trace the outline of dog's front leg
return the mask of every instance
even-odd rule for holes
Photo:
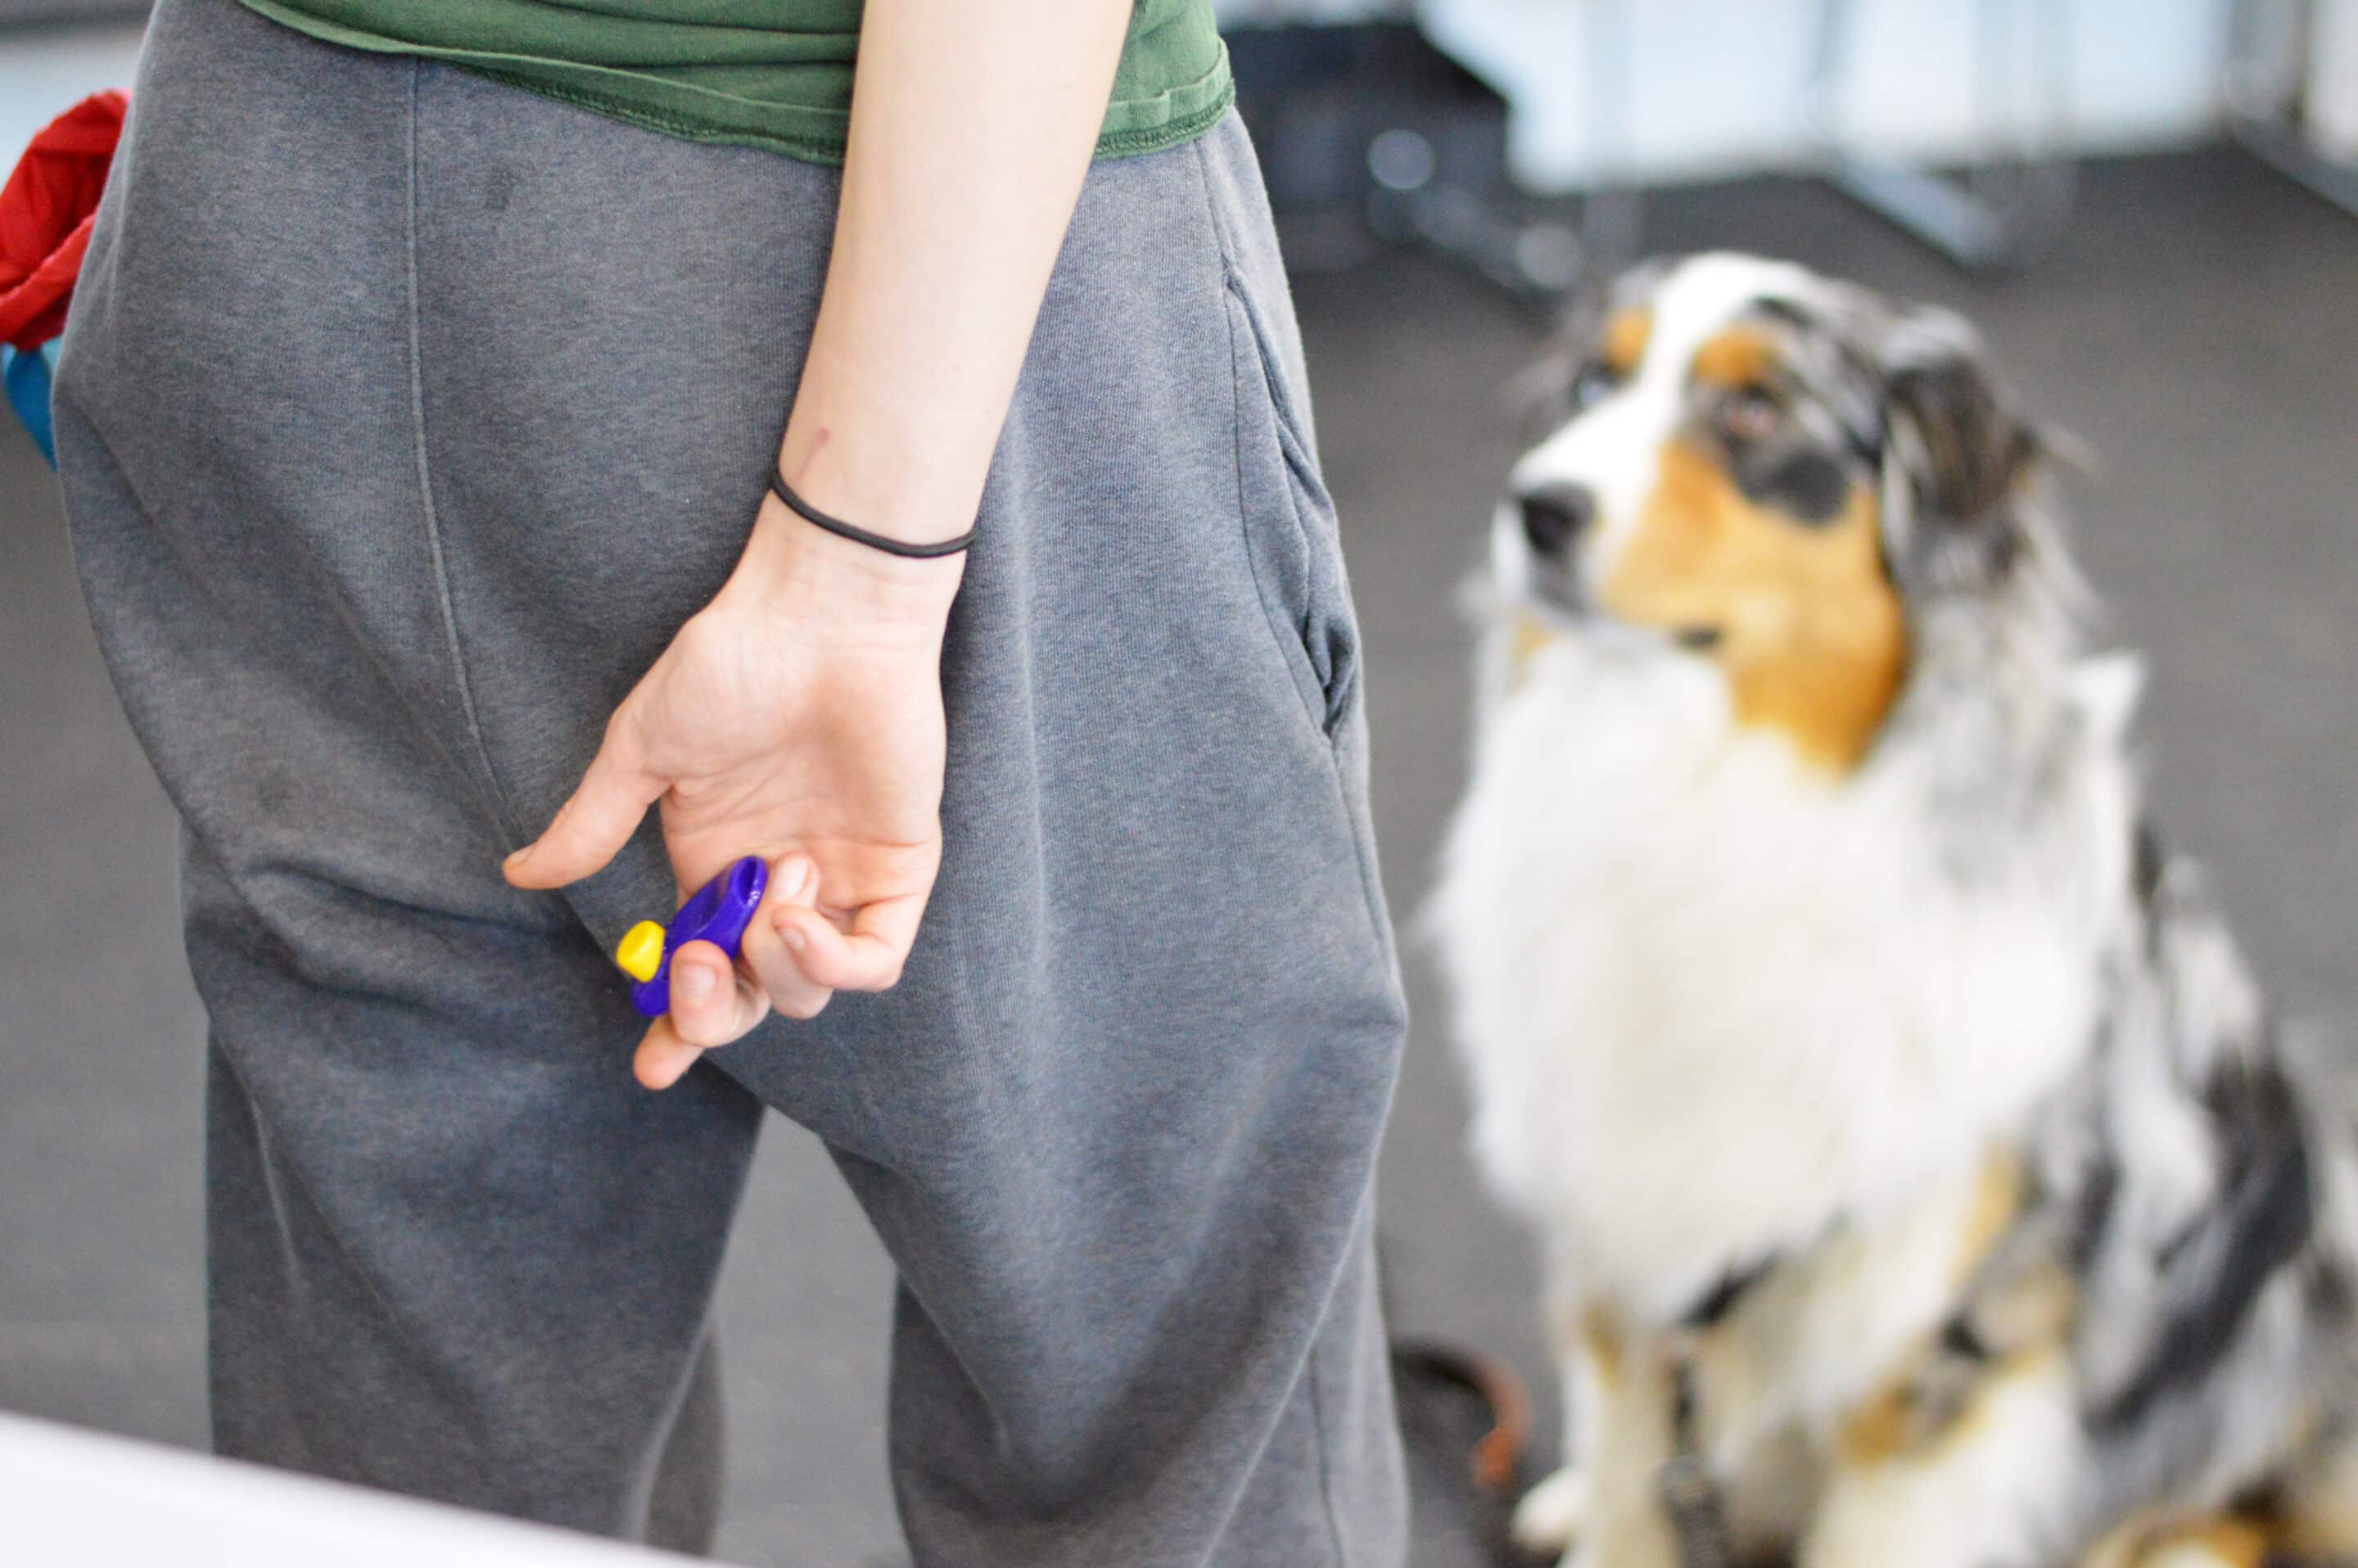
[[[1585,1526],[1593,1491],[1593,1475],[1608,1375],[1621,1355],[1619,1340],[1605,1311],[1567,1291],[1552,1291],[1547,1321],[1559,1370],[1563,1415],[1559,1466],[1525,1494],[1515,1510],[1510,1530],[1517,1543],[1530,1551],[1562,1554],[1571,1549]]]
[[[1586,1494],[1578,1537],[1563,1561],[1568,1568],[1685,1568],[1676,1529],[1661,1503],[1664,1467],[1675,1451],[1674,1380],[1670,1346],[1647,1336],[1633,1339],[1606,1335],[1597,1339],[1591,1367],[1597,1379],[1594,1422],[1585,1422]]]

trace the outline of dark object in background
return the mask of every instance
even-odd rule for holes
[[[1360,211],[1379,188],[1369,168],[1368,148],[1385,132],[1402,129],[1423,138],[1432,149],[1433,177],[1451,184],[1505,189],[1506,102],[1494,89],[1436,49],[1411,24],[1237,27],[1227,35],[1239,111],[1256,142],[1272,204],[1280,212],[1330,210]]]
[[[1583,255],[1579,236],[1568,222],[1529,219],[1507,173],[1507,103],[1496,89],[1436,48],[1412,24],[1235,27],[1227,36],[1240,113],[1253,137],[1293,268],[1332,271],[1361,261],[1382,243],[1431,245],[1517,294],[1552,298],[1577,281]]]
[[[1508,1530],[1513,1507],[1532,1479],[1520,1461],[1529,1434],[1530,1402],[1521,1380],[1504,1362],[1483,1353],[1432,1341],[1402,1340],[1392,1346],[1394,1385],[1410,1473],[1416,1568],[1548,1568],[1554,1557],[1536,1556],[1515,1546]]]

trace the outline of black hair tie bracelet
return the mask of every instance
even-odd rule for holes
[[[953,537],[935,542],[916,543],[878,535],[820,511],[799,497],[774,468],[770,476],[770,489],[791,511],[820,529],[888,554],[906,558],[936,558],[966,550],[972,544],[977,532],[974,528]]]

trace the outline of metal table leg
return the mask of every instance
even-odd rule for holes
[[[2315,21],[2311,5],[2303,0],[2237,0],[2231,16],[2229,55],[2223,70],[2223,90],[2231,132],[2250,153],[2343,211],[2358,215],[2358,167],[2320,151],[2307,135],[2300,122],[2306,63]]]
[[[2037,116],[2013,158],[1985,165],[1956,177],[1857,153],[1845,143],[1839,128],[1839,93],[1848,72],[1854,0],[1819,0],[1804,110],[1823,147],[1831,184],[1972,271],[2009,271],[2029,265],[2058,238],[2071,211],[2076,167],[2065,151],[2070,85],[2070,7],[2057,0],[1980,0],[1974,67],[1986,124],[2009,111],[2023,54],[2025,23],[2043,24],[2039,37],[2028,40],[2043,59]]]

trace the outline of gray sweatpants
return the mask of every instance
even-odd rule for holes
[[[774,456],[817,299],[837,177],[767,153],[671,140],[453,70],[319,45],[220,0],[164,0],[76,302],[57,395],[61,470],[92,614],[124,706],[183,818],[187,950],[209,1014],[211,1372],[217,1443],[226,1453],[619,1535],[708,1540],[719,1470],[710,1322],[714,1281],[766,1107],[820,1133],[897,1264],[889,1455],[908,1536],[923,1563],[1393,1564],[1403,1555],[1403,1489],[1371,1263],[1371,1170],[1404,1028],[1368,823],[1356,636],[1333,515],[1314,462],[1300,350],[1249,146],[1233,118],[1195,146],[1093,169],[1062,254],[996,459],[944,659],[949,729],[945,867],[903,984],[890,994],[839,997],[815,1023],[774,1021],[657,1096],[627,1071],[639,1026],[606,950],[672,892],[652,823],[610,871],[558,897],[511,891],[496,870],[569,793],[616,702],[732,566]]]

